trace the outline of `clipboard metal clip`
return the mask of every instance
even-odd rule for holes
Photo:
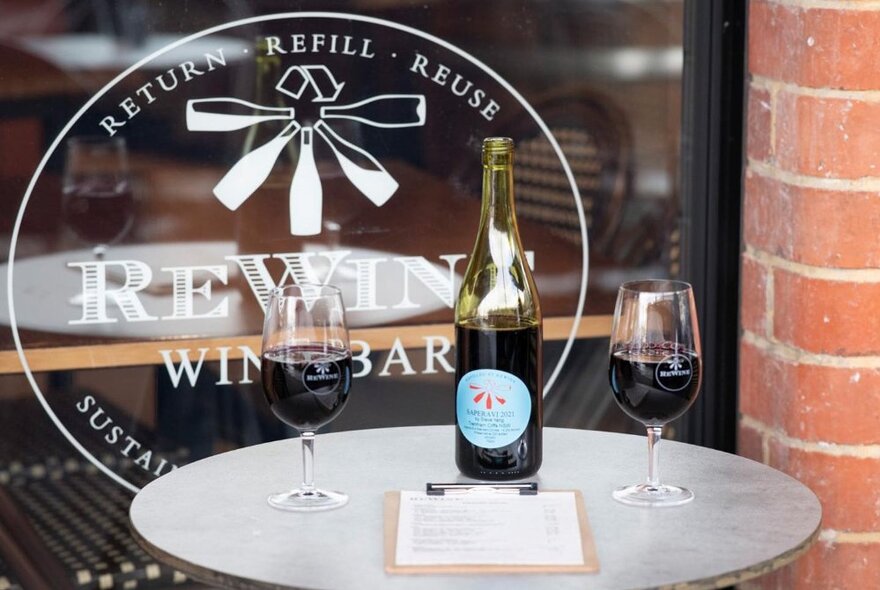
[[[538,482],[509,483],[432,483],[428,482],[426,485],[426,494],[430,496],[440,496],[450,494],[487,493],[504,493],[524,495],[538,495]]]

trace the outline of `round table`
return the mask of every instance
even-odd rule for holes
[[[725,587],[770,571],[796,559],[816,539],[822,511],[816,496],[798,481],[757,462],[705,448],[674,442],[661,444],[661,480],[690,487],[697,495],[692,503],[676,508],[633,508],[616,503],[610,496],[614,487],[643,480],[647,466],[645,437],[601,432],[546,428],[544,464],[537,479],[542,489],[581,489],[600,560],[599,574],[392,575],[383,570],[383,493],[392,490],[424,490],[426,482],[468,481],[458,473],[453,460],[454,434],[451,425],[352,431],[317,436],[317,485],[349,493],[350,504],[338,510],[307,514],[282,512],[269,507],[265,496],[300,483],[300,442],[294,439],[263,444],[217,455],[182,467],[150,483],[137,494],[130,508],[131,527],[142,545],[157,558],[202,581],[231,587],[353,589],[367,588],[466,589],[625,589],[650,587],[701,588]]]

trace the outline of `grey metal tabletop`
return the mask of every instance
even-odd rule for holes
[[[644,480],[647,456],[645,437],[602,432],[544,428],[544,463],[537,479],[542,489],[581,489],[597,548],[601,570],[594,574],[518,574],[394,575],[385,573],[383,554],[383,493],[392,490],[423,490],[427,481],[468,481],[457,472],[453,458],[454,434],[452,426],[429,426],[355,431],[318,435],[316,445],[318,487],[346,491],[351,497],[348,505],[338,510],[305,514],[276,511],[266,503],[267,495],[299,484],[301,455],[297,439],[263,444],[213,456],[180,468],[150,483],[137,494],[129,510],[132,530],[143,546],[159,559],[204,582],[236,588],[370,589],[384,588],[512,590],[548,587],[555,589],[712,588],[728,586],[776,569],[800,556],[817,537],[822,511],[816,496],[798,481],[769,467],[741,457],[693,445],[663,441],[661,455],[660,480],[688,487],[697,495],[692,503],[674,508],[633,508],[616,503],[610,496],[615,487]]]

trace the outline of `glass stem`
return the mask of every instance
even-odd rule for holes
[[[659,449],[662,436],[662,426],[648,426],[647,431],[649,459],[647,485],[652,488],[657,488],[660,486],[659,479]]]
[[[303,479],[301,488],[304,493],[308,494],[313,493],[315,488],[314,483],[314,446],[315,432],[302,432],[300,436],[302,445],[303,461]]]

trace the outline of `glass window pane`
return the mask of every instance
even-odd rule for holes
[[[4,417],[10,437],[0,461],[3,488],[27,520],[36,555],[75,581],[110,573],[119,585],[142,574],[151,563],[121,527],[130,492],[177,466],[221,451],[294,435],[273,417],[262,395],[258,363],[263,306],[269,288],[280,281],[313,279],[342,287],[355,340],[355,379],[349,406],[325,431],[420,424],[450,424],[453,419],[452,305],[476,234],[480,207],[480,140],[504,134],[517,141],[517,210],[523,244],[530,254],[545,315],[546,425],[640,431],[614,404],[607,385],[607,339],[617,286],[628,278],[679,276],[681,248],[680,162],[683,1],[665,0],[369,0],[152,3],[147,1],[11,0],[0,6],[0,251],[2,292],[12,297],[0,310]],[[23,586],[28,583],[0,546],[0,574]],[[163,568],[159,577],[144,576],[154,588],[172,584],[175,574]]]

